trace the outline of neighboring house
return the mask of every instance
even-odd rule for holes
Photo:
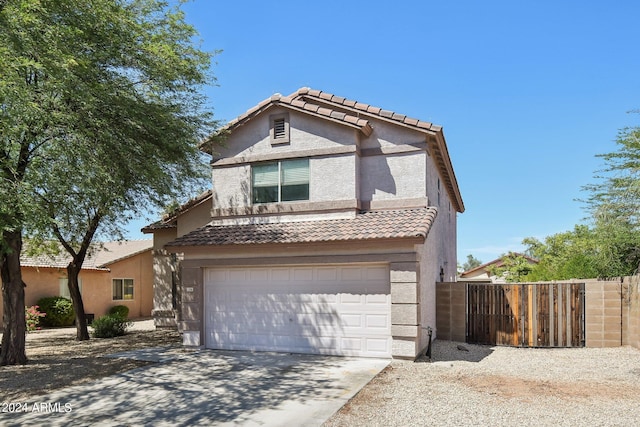
[[[506,283],[504,276],[499,277],[491,274],[490,269],[495,267],[499,268],[504,266],[504,260],[505,256],[501,257],[468,270],[459,275],[459,281],[469,282],[490,283]],[[520,253],[509,253],[512,255],[524,258],[529,264],[533,265],[539,262],[535,259]]]
[[[138,241],[106,242],[103,247],[88,255],[79,276],[85,312],[97,317],[106,314],[111,307],[117,305],[124,305],[129,307],[129,318],[150,317],[153,305],[152,240],[136,240]],[[64,296],[69,298],[69,294],[66,267],[70,259],[62,248],[59,255],[21,256],[22,276],[25,283],[25,302],[27,306],[35,305],[40,298],[52,296]]]
[[[464,207],[441,127],[396,113],[304,87],[290,96],[272,95],[221,129],[227,140],[213,151],[205,141],[202,149],[212,155],[213,188],[164,219],[142,230],[154,234],[155,262],[154,313],[157,325],[168,325],[177,320],[185,344],[220,349],[280,351],[357,356],[415,358],[428,344],[428,328],[435,330],[435,282],[456,280],[456,216]]]

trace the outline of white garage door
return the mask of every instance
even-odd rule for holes
[[[357,265],[341,266],[326,266],[274,267],[209,269],[205,275],[205,319],[206,347],[217,349],[277,351],[373,357],[391,357],[391,331],[389,271],[386,265]]]

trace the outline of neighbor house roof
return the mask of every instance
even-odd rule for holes
[[[460,277],[463,278],[474,275],[479,272],[485,272],[489,266],[495,265],[497,267],[502,267],[504,264],[504,258],[509,255],[511,255],[525,258],[530,264],[536,264],[540,262],[536,259],[521,253],[514,252],[510,252],[510,253],[501,257],[468,270],[460,274]]]
[[[191,199],[173,211],[163,216],[162,219],[146,226],[140,230],[144,233],[151,233],[157,230],[164,229],[177,228],[177,220],[179,216],[206,202],[210,201],[212,197],[212,190],[210,189]]]
[[[368,118],[373,118],[417,131],[429,135],[430,151],[433,155],[443,181],[451,197],[452,203],[457,212],[464,212],[464,205],[450,158],[441,126],[367,104],[341,97],[322,91],[304,87],[287,96],[275,94],[259,103],[231,121],[210,138],[203,141],[200,146],[203,151],[213,155],[209,142],[216,136],[231,132],[236,128],[246,123],[256,116],[275,106],[297,111],[358,129],[368,137],[374,131]]]
[[[94,245],[94,250],[89,252],[83,264],[83,269],[88,270],[108,270],[108,266],[116,262],[133,256],[152,249],[153,245],[153,240],[133,240],[129,241],[121,241],[105,242]],[[28,251],[22,254],[21,259],[21,266],[26,267],[53,268],[66,268],[71,259],[67,252],[61,246],[57,254],[50,254],[27,255]]]
[[[430,228],[437,214],[437,209],[433,207],[416,209],[377,211],[358,213],[355,218],[277,223],[233,225],[208,225],[180,237],[166,246],[171,247],[222,245],[236,245],[278,243],[304,243],[338,241],[354,241],[379,239],[408,238],[426,238]]]

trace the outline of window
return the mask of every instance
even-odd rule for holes
[[[133,279],[112,279],[113,287],[113,300],[133,300],[134,284]]]
[[[66,298],[71,299],[70,292],[68,286],[68,277],[64,277],[59,279],[59,295],[62,297]],[[79,289],[82,294],[82,279],[78,278]]]
[[[271,144],[285,144],[290,142],[290,134],[289,119],[287,113],[270,115],[270,136]]]
[[[303,200],[309,200],[309,159],[297,159],[254,165],[252,167],[252,197],[253,203],[264,203]]]

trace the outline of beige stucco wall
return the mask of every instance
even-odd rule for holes
[[[366,117],[371,124],[373,131],[370,136],[362,136],[360,140],[362,149],[382,148],[382,149],[394,147],[400,144],[414,144],[418,145],[425,142],[425,134],[416,130],[402,127],[394,123],[388,123],[387,121],[378,119],[374,117]]]
[[[357,200],[367,209],[369,201],[383,201],[423,199],[437,191],[426,188],[430,180],[438,175],[432,160],[427,153],[427,136],[423,133],[371,118],[373,133],[368,137],[349,127],[284,109],[270,109],[235,130],[225,142],[225,146],[219,149],[213,158],[222,160],[213,162],[212,178],[213,184],[213,209],[239,208],[251,206],[251,171],[249,163],[297,157],[310,158],[310,202],[325,202]],[[290,143],[272,145],[269,138],[270,115],[286,112],[290,119]],[[441,193],[446,193],[445,186],[441,183]],[[234,158],[239,164],[229,160]],[[417,202],[424,206],[427,202]]]
[[[108,280],[108,286],[103,287],[100,297],[96,296],[96,300],[110,301],[109,306],[96,307],[101,311],[115,305],[124,305],[129,307],[129,318],[149,317],[153,308],[153,260],[152,251],[147,251],[139,254],[109,265],[111,271]],[[112,287],[111,280],[116,278],[128,278],[134,280],[134,300],[112,301]],[[106,294],[103,289],[107,290]]]
[[[184,235],[198,228],[207,224],[211,219],[211,214],[212,204],[211,200],[207,200],[189,210],[182,215],[177,223],[177,232],[176,237]]]
[[[415,151],[409,153],[371,156],[362,157],[360,161],[360,170],[361,182],[360,195],[362,201],[369,201],[426,197],[426,153],[422,151]]]
[[[154,230],[153,236],[152,285],[149,291],[152,295],[150,313],[154,318],[156,327],[175,327],[178,314],[174,309],[172,289],[173,273],[178,270],[179,257],[174,257],[164,249],[165,245],[179,237],[207,224],[211,219],[211,212],[212,204],[211,200],[207,200],[179,216],[176,228]]]
[[[130,308],[129,318],[149,317],[153,308],[152,289],[153,284],[152,251],[150,250],[109,265],[109,270],[82,270],[79,276],[81,283],[84,308],[86,313],[91,313],[98,317],[106,314],[113,305],[126,305]],[[40,298],[60,295],[60,280],[67,277],[66,269],[57,268],[33,267],[22,267],[23,281],[28,285],[25,289],[25,302],[26,306],[36,305]],[[128,301],[113,301],[112,296],[112,278],[129,278],[134,279],[134,300]],[[0,294],[0,315],[2,312],[2,298]]]
[[[294,111],[282,108],[271,108],[235,129],[225,141],[224,146],[217,148],[214,158],[220,158],[241,157],[248,158],[266,154],[279,153],[283,154],[298,151],[334,148],[355,145],[357,141],[357,130],[347,126],[342,125],[326,120],[322,120]],[[269,132],[270,128],[270,116],[283,113],[288,114],[290,126],[290,143],[282,145],[271,145]]]

